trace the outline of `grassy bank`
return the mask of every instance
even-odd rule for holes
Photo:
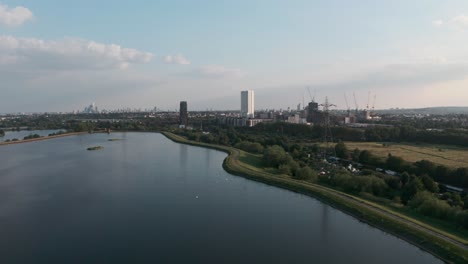
[[[345,144],[349,150],[358,149],[363,150],[367,150],[378,157],[387,158],[389,153],[394,156],[400,157],[409,162],[414,162],[422,160],[428,160],[434,163],[444,165],[451,168],[468,167],[468,149],[451,146],[422,144],[416,145],[417,144],[394,143],[386,143],[384,146],[382,143],[370,142],[345,142]]]
[[[66,133],[57,135],[40,137],[41,138],[36,138],[26,139],[14,141],[4,142],[0,142],[0,146],[3,145],[10,145],[17,144],[28,143],[33,142],[46,140],[50,139],[59,138],[63,137],[77,135],[86,134],[89,132],[74,132],[72,133]]]
[[[223,162],[223,168],[231,174],[238,175],[253,180],[312,196],[345,212],[369,224],[401,238],[425,250],[447,262],[454,263],[468,263],[468,253],[466,249],[467,242],[465,240],[444,232],[384,207],[357,197],[353,196],[319,185],[304,181],[295,180],[288,176],[279,174],[277,171],[269,171],[262,168],[261,161],[258,155],[255,155],[230,147],[203,143],[191,141],[179,136],[167,132],[163,132],[164,135],[175,142],[210,148],[223,151],[229,154]]]

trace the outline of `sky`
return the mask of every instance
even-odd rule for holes
[[[54,112],[80,110],[94,101],[100,109],[139,108],[177,109],[180,101],[188,101],[189,110],[235,110],[240,108],[240,90],[255,90],[255,109],[285,109],[313,99],[322,103],[326,97],[340,109],[373,106],[377,109],[443,106],[468,106],[468,1],[464,0],[352,0],[291,0],[287,1],[267,0],[244,0],[228,1],[182,0],[160,1],[86,0],[74,1],[52,0],[0,0],[0,113],[25,112]]]

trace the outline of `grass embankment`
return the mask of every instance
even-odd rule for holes
[[[396,203],[392,200],[381,197],[377,197],[371,194],[367,193],[360,193],[358,196],[368,201],[373,202],[395,213],[397,213],[414,221],[421,225],[426,226],[429,228],[437,230],[437,232],[442,233],[446,236],[458,241],[468,246],[468,230],[461,228],[457,228],[453,223],[430,217],[421,214],[414,210],[410,208],[406,207],[400,203]]]
[[[348,213],[359,219],[408,241],[417,246],[450,263],[468,263],[467,241],[451,234],[442,231],[397,212],[391,210],[384,206],[319,185],[304,181],[295,180],[288,176],[284,175],[280,175],[277,171],[269,172],[262,168],[260,157],[231,147],[203,143],[190,141],[180,136],[167,132],[163,132],[164,135],[175,142],[210,148],[223,151],[229,154],[223,162],[223,166],[225,170],[232,174],[242,176],[246,178],[287,189],[293,191],[312,196],[343,211]]]
[[[71,133],[67,133],[50,136],[46,136],[38,138],[26,139],[14,141],[4,142],[0,142],[0,146],[3,145],[8,145],[26,143],[40,141],[51,139],[59,138],[69,136],[85,134],[88,134],[88,132],[75,132]]]
[[[407,161],[413,163],[422,160],[428,160],[434,163],[447,166],[451,168],[468,167],[468,149],[458,147],[443,145],[416,144],[404,143],[385,143],[385,144],[373,142],[345,142],[345,144],[349,150],[357,149],[370,151],[373,154],[378,157],[387,158],[389,153],[402,158]]]

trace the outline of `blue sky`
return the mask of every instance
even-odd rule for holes
[[[415,0],[411,1],[337,1],[117,1],[0,1],[0,78],[5,81],[0,86],[0,112],[35,111],[68,111],[81,109],[92,101],[102,108],[112,109],[124,107],[175,109],[179,100],[187,100],[191,109],[239,109],[240,90],[251,89],[256,90],[256,108],[294,108],[304,98],[308,101],[307,85],[316,95],[316,100],[322,101],[326,95],[341,108],[346,108],[344,94],[352,101],[352,93],[356,94],[360,107],[366,104],[369,91],[376,96],[376,108],[468,105],[468,1]]]

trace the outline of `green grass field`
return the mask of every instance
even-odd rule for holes
[[[386,144],[371,142],[345,142],[347,148],[351,151],[355,149],[366,150],[379,157],[386,158],[389,154],[400,157],[407,161],[412,162],[423,160],[428,160],[434,163],[444,165],[451,168],[468,167],[468,148],[458,148],[453,146],[439,145],[428,145],[422,144],[420,145],[404,143],[386,143]]]

